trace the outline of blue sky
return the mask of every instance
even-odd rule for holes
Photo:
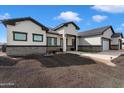
[[[13,18],[27,17],[30,16],[38,21],[48,27],[54,27],[61,23],[68,21],[74,21],[80,28],[79,32],[80,31],[83,31],[94,28],[108,25],[112,25],[115,30],[120,32],[120,31],[124,33],[124,6],[88,6],[83,5],[79,6],[73,5],[75,6],[59,6],[61,5],[56,6],[52,5],[46,6],[40,5],[42,6],[10,6],[6,5],[8,6],[0,6],[0,20],[4,19]],[[1,24],[0,25],[0,42],[6,42],[7,34],[5,27]]]

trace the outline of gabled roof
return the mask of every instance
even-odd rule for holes
[[[118,32],[119,33],[115,33],[110,37],[114,38],[119,37],[121,36],[123,39],[123,34]]]
[[[52,29],[55,31],[63,27],[68,25],[69,24],[73,24],[78,31],[80,29],[75,23],[71,21],[72,22],[69,22],[63,23],[59,25]]]
[[[78,36],[85,37],[91,36],[102,35],[107,29],[111,28],[114,34],[114,31],[112,27],[113,26],[108,25],[110,26],[106,26],[93,29],[86,31],[82,32],[78,32]]]
[[[62,35],[57,32],[58,31],[53,31],[52,28],[48,28],[50,29],[46,32],[48,33],[58,35]]]
[[[2,20],[2,22],[6,27],[7,24],[14,25],[15,25],[16,22],[25,21],[25,20],[29,20],[42,27],[42,29],[48,31],[48,28],[42,24],[30,17],[26,17],[22,18],[18,18],[10,19],[6,19]]]

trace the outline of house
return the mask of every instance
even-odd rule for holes
[[[7,30],[7,48],[6,50],[8,55],[15,56],[19,56],[31,54],[38,53],[45,53],[49,51],[58,50],[64,50],[62,51],[71,50],[77,50],[78,46],[76,41],[77,39],[77,32],[75,31],[79,30],[79,27],[73,22],[68,22],[61,24],[56,27],[52,29],[51,29],[47,27],[30,17],[26,17],[24,18],[20,18],[4,20],[1,22],[6,26]]]
[[[123,35],[120,33],[115,33],[112,27],[113,26],[105,26],[103,27],[97,28],[82,32],[80,32],[78,33],[79,39],[79,45],[78,50],[83,51],[95,51],[99,52],[100,51],[104,51],[112,49],[121,49],[122,44],[121,40],[122,42]]]
[[[77,30],[81,29],[73,22],[68,22],[60,24],[54,28],[49,28],[46,26],[40,23],[34,19],[30,17],[24,17],[26,18],[7,19],[2,21],[2,22],[5,26],[7,29],[7,45],[6,49],[7,55],[14,56],[23,56],[25,55],[38,53],[42,54],[53,51],[67,51],[74,50],[79,51],[77,50],[84,51],[103,51],[111,49],[121,49],[122,43],[121,38],[122,40],[123,36],[121,33],[115,33],[112,27],[113,26],[107,26],[98,28],[83,32],[77,32]]]

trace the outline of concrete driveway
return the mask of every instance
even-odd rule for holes
[[[124,54],[124,50],[111,50],[107,51],[95,53],[83,52],[81,52],[77,51],[79,52],[73,51],[74,52],[70,51],[70,53],[72,53],[77,54],[81,56],[87,56],[95,60],[96,61],[98,61],[104,63],[108,65],[114,66],[116,65],[112,63],[111,60],[121,55],[122,54]]]
[[[90,56],[102,59],[110,61],[111,60],[121,55],[122,54],[124,54],[124,50],[111,50],[102,52],[94,53],[82,54],[85,55]]]
[[[121,55],[122,54],[124,54],[124,50],[108,50],[110,51],[99,52],[97,55],[97,57],[99,57],[103,59],[110,60],[111,60]]]

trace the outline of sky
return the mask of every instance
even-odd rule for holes
[[[47,5],[49,6],[43,5],[36,5],[28,6],[30,5],[25,6],[21,5],[23,6],[6,5],[2,6],[1,4],[0,9],[0,20],[7,19],[16,18],[29,17],[29,16],[48,27],[50,27],[52,28],[64,22],[73,21],[80,27],[79,33],[80,31],[84,31],[95,28],[110,25],[112,25],[116,33],[117,32],[122,32],[124,35],[124,6],[117,6],[119,5],[114,6],[110,5],[111,6],[105,5],[88,5],[90,6],[82,5],[73,5],[75,6],[69,5]],[[2,24],[0,24],[0,42],[6,42],[7,36],[7,32],[5,26]]]

